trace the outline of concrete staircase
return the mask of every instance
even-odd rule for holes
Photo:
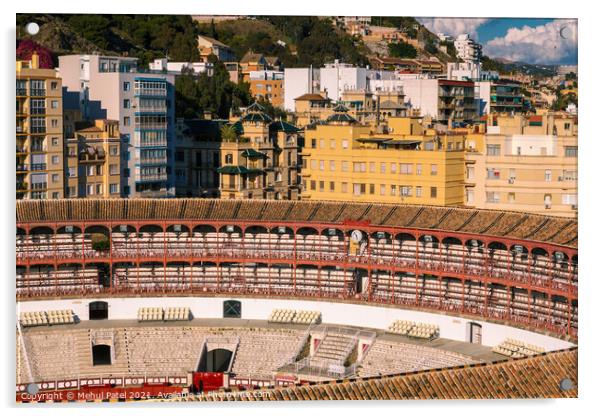
[[[92,343],[92,330],[82,331],[76,331],[76,359],[74,360],[79,369],[79,377],[94,377],[99,375],[106,376],[123,376],[129,374],[129,354],[124,329],[118,329],[114,330],[110,330],[113,334],[113,354],[114,358],[111,365],[99,366],[93,366],[91,341]]]
[[[327,332],[325,336],[319,345],[314,355],[310,359],[310,365],[313,366],[326,367],[330,365],[334,365],[343,366],[353,347],[357,340],[356,336],[349,334]]]

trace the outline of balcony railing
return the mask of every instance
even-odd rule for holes
[[[47,164],[45,163],[39,163],[35,164],[31,164],[30,167],[31,171],[39,171],[46,170]]]
[[[46,95],[46,90],[44,89],[31,89],[30,92],[30,96],[38,97],[42,97]]]
[[[30,114],[35,115],[42,115],[46,114],[46,108],[44,107],[32,107],[30,110]]]
[[[147,129],[166,130],[167,128],[167,123],[136,123],[135,127],[136,129],[147,130]]]
[[[16,88],[16,96],[26,96],[27,94],[26,88]]]
[[[47,182],[43,182],[39,183],[32,183],[32,190],[40,190],[47,189]]]
[[[44,126],[32,126],[30,129],[30,133],[35,134],[45,134],[46,132],[46,127]]]
[[[140,164],[143,165],[155,165],[159,164],[164,165],[162,164],[167,164],[167,158],[141,158],[140,160]]]
[[[16,185],[16,190],[21,190],[23,191],[28,190],[28,183],[24,182],[17,182]]]
[[[139,181],[143,182],[156,181],[166,181],[167,179],[167,174],[156,174],[154,175],[140,175],[140,177]]]
[[[25,164],[17,164],[16,166],[16,170],[18,171],[25,172],[29,170],[27,165]]]
[[[45,152],[47,150],[46,146],[34,145],[32,145],[31,148],[31,152]]]

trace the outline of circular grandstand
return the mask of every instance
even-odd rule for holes
[[[442,207],[354,203],[182,199],[174,200],[77,200],[17,201],[17,298],[19,302],[17,400],[148,399],[170,393],[194,392],[194,399],[270,399],[558,397],[576,397],[577,289],[577,224],[575,220],[512,212]],[[469,380],[475,385],[454,389],[444,380]],[[331,380],[344,380],[345,389],[337,390]],[[431,386],[416,392],[411,385],[417,382]],[[28,396],[33,383],[39,395]],[[263,395],[244,396],[258,388]],[[497,384],[484,381],[496,376]]]

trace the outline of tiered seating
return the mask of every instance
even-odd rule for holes
[[[163,321],[163,309],[159,307],[144,307],[138,309],[138,321]]]
[[[365,357],[362,362],[358,372],[359,377],[367,377],[371,376],[402,373],[406,372],[462,365],[475,363],[476,361],[467,356],[453,352],[417,345],[382,340],[377,338]]]
[[[405,335],[418,338],[431,339],[438,336],[439,330],[439,326],[435,325],[416,322],[404,320],[396,320],[391,324],[387,330],[387,332],[401,335]]]
[[[514,339],[508,338],[498,345],[494,346],[492,349],[493,352],[509,357],[516,358],[521,358],[538,354],[545,352],[545,349],[536,345],[528,344],[522,341]]]
[[[47,312],[48,320],[49,325],[67,324],[71,324],[75,323],[74,314],[72,310],[64,309],[66,310],[51,310]]]
[[[281,323],[292,323],[293,319],[295,315],[295,311],[287,309],[274,309],[268,318],[268,322]]]
[[[281,323],[309,324],[315,324],[320,322],[321,318],[321,313],[317,311],[296,310],[284,309],[274,309],[271,313],[268,319],[268,322]]]
[[[20,322],[22,326],[26,327],[37,326],[48,325],[48,318],[45,311],[35,311],[33,312],[21,312],[20,317]]]
[[[317,311],[312,311],[298,310],[293,318],[292,322],[300,324],[315,324],[320,323],[321,319],[321,313]]]
[[[167,307],[164,312],[164,321],[186,321],[190,319],[190,308],[186,307]]]

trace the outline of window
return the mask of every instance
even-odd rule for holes
[[[572,181],[577,180],[577,170],[563,170],[563,175],[562,179],[566,181]]]
[[[319,190],[320,192],[324,192],[324,181],[319,181]]]
[[[130,91],[131,87],[131,86],[130,82],[127,82],[127,81],[123,83],[123,91]]]
[[[310,164],[311,169],[317,169],[318,163],[318,161],[316,160],[312,160],[311,159]]]
[[[58,127],[58,120],[56,119],[52,119],[51,122],[51,127],[55,127],[54,128]]]
[[[467,204],[473,204],[474,202],[474,189],[467,189],[466,192],[466,200]]]
[[[343,193],[347,193],[347,188],[348,186],[347,182],[342,182],[341,185],[341,192]]]
[[[544,205],[545,209],[551,209],[552,199],[552,198],[551,194],[545,194],[544,197]]]
[[[330,139],[330,149],[335,149],[336,147],[336,141],[334,139]]]
[[[431,187],[430,190],[430,194],[431,198],[437,198],[437,187]]]
[[[177,162],[184,162],[185,160],[185,156],[183,151],[176,151],[175,158]]]
[[[117,184],[110,184],[109,187],[109,191],[111,194],[115,194],[119,192],[119,185]]]
[[[380,195],[383,196],[386,194],[386,186],[385,184],[381,184],[380,187]]]
[[[396,194],[396,187],[395,185],[391,185],[390,190],[390,194],[391,196],[395,196]]]
[[[390,169],[392,174],[395,174],[397,169],[397,164],[395,163],[391,163],[390,165]]]
[[[103,193],[102,188],[102,184],[96,184],[96,193],[97,195],[101,195]]]
[[[474,176],[475,170],[474,166],[467,166],[466,173],[467,179],[471,179],[470,180],[474,179]]]
[[[577,157],[577,146],[565,146],[565,157]]]
[[[380,164],[380,173],[382,174],[386,173],[386,163],[382,162]]]
[[[86,188],[86,194],[89,195],[94,195],[94,186],[92,184],[88,184]]]
[[[329,161],[330,172],[331,171],[335,171],[336,167],[335,169],[335,161],[331,161],[333,160]]]
[[[564,123],[564,130],[569,130],[570,128],[570,123]]]
[[[130,126],[130,117],[127,117],[127,116],[123,118],[123,125],[126,126]]]
[[[400,186],[400,196],[411,196],[412,194],[412,187],[410,186]]]
[[[416,167],[416,175],[421,175],[422,173],[422,164],[417,164]]]
[[[438,165],[436,164],[431,164],[431,175],[437,175]]]
[[[365,194],[365,184],[359,184],[355,183],[354,185],[353,183],[353,192],[354,196],[360,196],[364,194]]]
[[[500,173],[498,169],[496,168],[487,168],[487,179],[499,179],[500,177]]]
[[[348,172],[348,162],[346,161],[342,161],[341,164],[341,168],[342,172]]]
[[[334,192],[335,190],[335,182],[331,181],[329,184],[329,188],[331,192]]]
[[[53,165],[59,164],[60,160],[59,156],[57,155],[53,155],[55,156],[52,156],[51,160]]]
[[[400,163],[399,167],[400,169],[400,174],[409,175],[411,175],[413,170],[413,165],[411,164],[404,163]]]
[[[225,164],[232,164],[233,162],[233,155],[231,154],[226,154],[225,157]]]
[[[124,99],[123,102],[123,108],[126,109],[127,109],[131,108],[130,101],[129,99]]]
[[[59,174],[52,174],[52,182],[59,182],[60,179]]]
[[[53,137],[51,140],[52,147],[53,146],[58,146],[59,144],[59,139],[57,137]]]
[[[416,189],[416,195],[414,196],[418,197],[422,197],[422,188],[421,186],[417,186]]]
[[[323,149],[325,145],[325,141],[324,139],[320,139],[319,142],[319,148],[322,149]]]
[[[508,195],[508,203],[514,203],[515,201],[515,193],[513,192],[509,192]]]
[[[95,172],[94,166],[87,166],[86,173],[87,176],[94,176],[94,172]]]
[[[58,82],[54,81],[53,80],[50,84],[51,90],[57,90],[58,86]]]
[[[310,183],[310,189],[315,191],[316,189],[316,182],[315,180],[311,180]]]
[[[118,146],[109,146],[109,153],[111,156],[115,156],[118,155]]]
[[[312,149],[316,149],[316,139],[311,139],[311,147]]]
[[[497,192],[493,192],[490,191],[486,192],[486,202],[489,203],[499,203],[499,193]]]
[[[550,170],[545,170],[544,179],[547,182],[551,182],[552,178],[552,171]]]
[[[70,177],[77,177],[77,174],[76,167],[69,167],[68,170],[67,176]]]
[[[344,149],[348,149],[348,141],[347,139],[343,139],[342,142],[342,148]]]
[[[562,197],[562,203],[565,205],[577,205],[577,195],[575,194],[563,194]]]
[[[366,170],[366,163],[364,162],[353,162],[353,171],[355,172],[364,173]]]
[[[375,191],[375,186],[374,184],[370,184],[369,186],[369,190],[371,191],[369,191],[371,195],[374,195]]]
[[[498,144],[488,144],[486,147],[487,155],[490,156],[499,156],[500,154],[501,146]]]
[[[509,171],[509,179],[510,181],[514,181],[516,178],[516,169],[514,168],[510,168]]]
[[[58,100],[51,100],[51,108],[54,109],[58,109]]]
[[[52,199],[59,199],[59,192],[53,192],[52,195]]]
[[[324,171],[325,167],[325,165],[324,160],[320,160],[319,163],[319,167],[320,171]]]

